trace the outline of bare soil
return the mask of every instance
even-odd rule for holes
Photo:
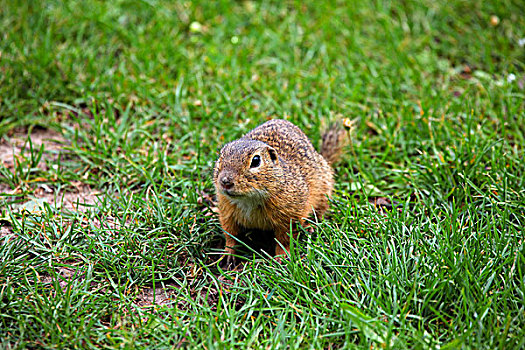
[[[0,139],[0,164],[10,169],[12,169],[18,156],[24,154],[28,156],[31,146],[28,140],[28,130],[15,130],[11,135]],[[61,134],[54,130],[38,128],[34,128],[31,132],[30,138],[31,140],[33,150],[37,152],[43,144],[44,147],[43,159],[47,159],[52,161],[58,159],[58,154],[66,143],[67,145],[68,143]],[[46,162],[41,161],[39,165],[43,170],[46,170]]]
[[[48,163],[52,163],[58,159],[60,153],[65,153],[64,147],[70,143],[58,132],[50,129],[34,128],[29,136],[29,130],[16,130],[11,134],[0,139],[0,165],[14,172],[15,162],[22,156],[28,157],[30,149],[28,138],[30,136],[32,144],[33,150],[39,150],[42,145],[44,145],[44,151],[41,160],[37,166],[43,170],[47,170]],[[35,197],[43,200],[49,204],[66,208],[70,210],[79,210],[83,207],[95,204],[96,198],[101,193],[91,189],[89,186],[80,182],[73,182],[74,189],[62,190],[58,191],[50,185],[42,184],[38,184],[34,192]],[[18,193],[18,189],[12,189],[6,184],[0,182],[0,194],[4,194],[4,197],[10,194],[14,195]]]
[[[101,193],[80,182],[72,182],[73,188],[59,190],[50,184],[40,183],[35,182],[32,196],[19,197],[23,190],[19,188],[13,188],[0,179],[0,214],[2,214],[2,205],[9,205],[14,211],[23,209],[34,212],[40,211],[44,202],[52,206],[70,211],[84,211],[95,205],[97,198]],[[48,166],[59,159],[59,155],[68,152],[63,148],[70,144],[58,131],[36,127],[30,131],[26,129],[17,129],[0,138],[0,166],[11,172],[15,171],[16,163],[30,156],[30,139],[32,144],[33,152],[38,152],[43,145],[44,149],[41,159],[37,166],[44,171],[48,170]],[[12,229],[8,222],[0,220],[0,238],[12,233]],[[17,204],[11,204],[16,200]]]
[[[1,205],[9,205],[12,211],[28,210],[34,213],[41,211],[44,202],[58,209],[74,212],[84,212],[97,205],[98,197],[104,194],[79,181],[69,183],[73,185],[66,189],[54,187],[52,183],[44,181],[32,183],[31,195],[22,196],[23,190],[19,188],[13,188],[0,180],[0,239],[17,239],[9,221],[1,218],[3,211]],[[41,160],[37,166],[45,172],[62,155],[68,152],[63,148],[70,143],[58,132],[50,129],[34,128],[30,135],[33,151],[37,152],[43,144],[44,148]],[[10,171],[15,171],[16,163],[30,156],[30,145],[28,139],[28,130],[16,130],[0,139],[0,167],[4,167]],[[136,304],[141,307],[146,308],[175,305],[182,308],[186,307],[182,302],[177,300],[178,286],[172,282],[164,285],[146,286],[137,291]],[[38,276],[39,281],[45,284],[58,283],[59,287],[64,291],[72,281],[86,279],[82,269],[77,268],[80,262],[70,261],[63,266],[55,268],[54,275],[45,273]],[[106,216],[102,222],[97,218],[92,218],[87,222],[82,222],[81,224],[107,227],[116,231],[120,226],[120,220],[111,216]],[[219,293],[215,290],[205,295],[195,294],[195,298],[201,297],[208,300],[211,304],[215,304]],[[213,208],[215,208],[214,198],[211,194],[201,193],[200,203],[205,202]]]
[[[147,307],[157,305],[163,306],[173,304],[176,302],[175,297],[177,293],[175,287],[170,285],[165,288],[158,286],[154,288],[150,287],[143,288],[139,293],[136,300],[137,305],[143,307]]]

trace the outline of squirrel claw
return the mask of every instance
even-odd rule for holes
[[[219,266],[221,269],[230,271],[234,269],[237,264],[235,257],[231,255],[223,255],[220,259]]]

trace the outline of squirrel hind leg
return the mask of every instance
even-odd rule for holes
[[[303,215],[304,218],[312,219],[316,221],[320,221],[329,208],[329,195],[325,194],[326,191],[320,191],[317,196],[313,197],[311,203],[307,208]]]
[[[277,241],[275,247],[275,257],[281,256],[285,257],[289,255],[290,245],[290,225],[284,225],[283,227],[275,231],[275,240]],[[297,237],[297,229],[293,227],[292,231],[292,235],[294,238]]]
[[[280,257],[278,256],[286,257],[289,255],[290,247],[289,237],[288,237],[284,240],[278,240],[275,247],[275,257]]]
[[[314,209],[312,214],[317,220],[321,220],[327,211],[329,207],[329,201],[326,197],[319,201]]]

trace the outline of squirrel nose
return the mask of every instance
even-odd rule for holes
[[[232,180],[229,176],[224,176],[220,178],[220,183],[223,188],[227,190],[231,189],[232,188],[234,184]]]

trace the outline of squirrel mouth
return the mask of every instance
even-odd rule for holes
[[[242,197],[242,195],[234,192],[235,191],[230,190],[222,189],[222,193],[229,197],[235,198]]]

